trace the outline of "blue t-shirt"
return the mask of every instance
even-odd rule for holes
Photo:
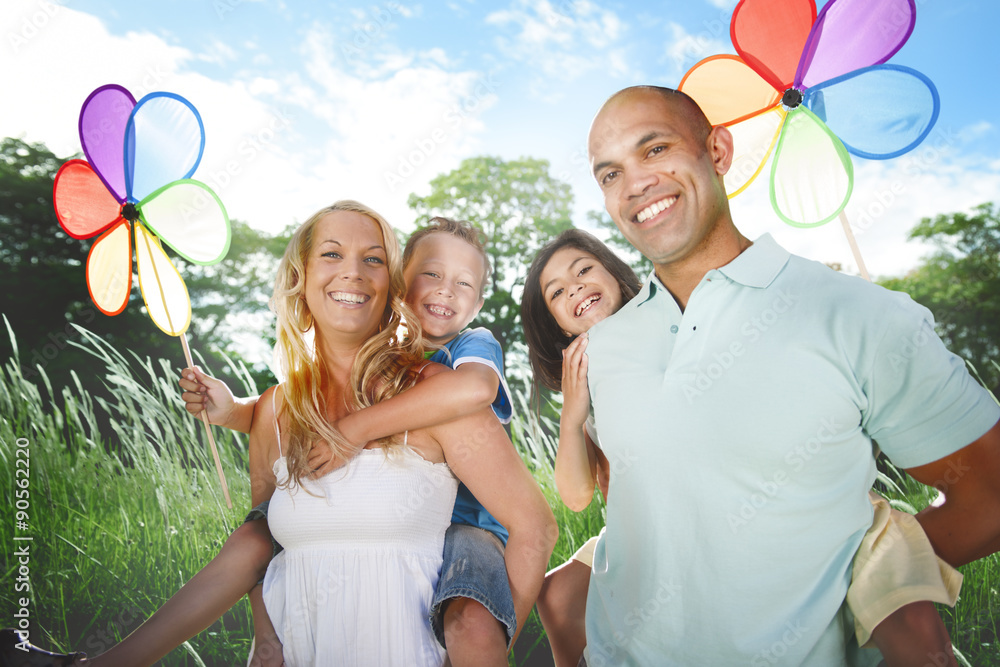
[[[454,369],[465,363],[478,363],[488,366],[496,372],[499,382],[497,394],[491,406],[501,423],[507,424],[512,416],[512,404],[509,391],[504,377],[503,354],[500,344],[486,328],[477,328],[462,332],[430,357],[430,361],[440,363]],[[506,529],[489,513],[464,484],[460,484],[457,495],[453,514],[452,522],[480,527],[494,534],[505,544],[509,535]]]

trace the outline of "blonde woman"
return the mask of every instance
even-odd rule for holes
[[[422,378],[448,369],[424,363],[417,331],[401,339],[400,322],[415,323],[403,302],[404,287],[399,251],[392,230],[378,214],[354,202],[341,202],[316,214],[296,232],[279,267],[274,300],[278,321],[277,351],[280,369],[287,379],[261,396],[249,436],[253,504],[271,499],[268,521],[272,534],[285,548],[269,565],[262,590],[265,604],[288,665],[441,665],[445,651],[437,642],[427,617],[441,563],[444,533],[450,522],[458,476],[511,532],[506,555],[515,600],[536,597],[552,545],[554,521],[543,496],[489,408],[471,416],[368,445],[360,450],[344,441],[331,425],[353,411],[394,395]],[[318,439],[331,443],[341,464],[334,472],[313,480],[308,462],[309,450]]]
[[[256,649],[250,661],[253,666],[400,665],[439,666],[446,653],[435,637],[428,615],[442,560],[443,538],[450,521],[459,478],[509,531],[505,559],[519,627],[536,599],[558,530],[549,507],[491,409],[359,447],[344,441],[334,424],[349,413],[388,398],[429,376],[456,371],[424,361],[418,320],[405,306],[401,253],[391,227],[378,213],[354,201],[341,201],[316,213],[296,231],[280,263],[272,305],[278,318],[276,351],[283,382],[260,396],[250,430],[250,474],[253,506],[271,501],[266,522],[252,519],[234,532],[219,555],[130,636],[104,654],[86,661],[78,654],[56,655],[31,647],[29,665],[49,667],[68,664],[122,667],[146,667],[210,624],[252,587],[272,553],[267,526],[285,549],[268,564],[263,587],[254,588]],[[317,442],[330,443],[337,469],[314,479],[307,454]],[[8,644],[21,640],[11,631]]]

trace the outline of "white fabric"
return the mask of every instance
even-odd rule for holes
[[[270,563],[262,586],[265,604],[282,646],[287,667],[372,665],[389,666],[441,666],[446,655],[429,626],[428,612],[441,567],[444,535],[450,521],[458,482],[445,463],[431,464],[404,445],[387,457],[382,449],[363,450],[348,466],[291,490],[278,488],[272,496],[267,520],[273,537],[285,547]],[[280,484],[288,478],[284,456],[275,463],[275,474]]]

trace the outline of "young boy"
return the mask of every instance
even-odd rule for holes
[[[478,314],[484,302],[483,289],[490,275],[490,265],[479,232],[468,223],[434,217],[428,226],[413,233],[404,248],[404,274],[407,286],[407,301],[420,322],[426,342],[438,348],[430,354],[430,360],[452,367],[455,372],[435,374],[413,389],[340,420],[336,426],[349,441],[358,444],[477,411],[489,404],[503,424],[511,420],[512,404],[503,373],[502,347],[485,328],[464,330]],[[503,555],[508,534],[462,484],[457,495],[452,525],[446,534],[442,569],[431,610],[431,623],[453,666],[507,665],[506,653],[533,604],[541,581],[527,583],[516,610]],[[224,384],[188,368],[181,383],[189,410],[196,413],[205,407],[213,423],[244,432],[249,428],[256,398],[233,400]],[[259,595],[251,595],[258,643],[273,645],[275,640]],[[335,466],[328,446],[315,446],[309,462],[319,475]],[[251,514],[254,519],[267,516],[263,513]]]

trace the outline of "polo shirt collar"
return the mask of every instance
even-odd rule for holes
[[[768,287],[782,270],[790,257],[790,253],[779,245],[769,233],[765,233],[748,248],[729,263],[717,270],[733,281],[749,287],[762,288]]]
[[[782,270],[790,257],[790,253],[779,245],[769,233],[765,233],[748,248],[728,264],[716,269],[731,280],[749,287],[767,288]],[[642,305],[657,295],[658,292],[667,292],[653,270],[648,276],[642,291],[637,295],[636,302],[637,306]]]

